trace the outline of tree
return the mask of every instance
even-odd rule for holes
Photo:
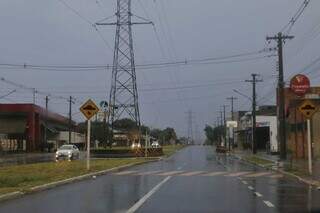
[[[212,126],[208,125],[206,125],[205,129],[204,129],[207,140],[206,138],[206,144],[209,145],[218,144],[222,135],[223,135],[224,128],[221,126],[220,126],[213,128]]]

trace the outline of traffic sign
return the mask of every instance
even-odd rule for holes
[[[81,106],[80,110],[85,117],[86,117],[88,121],[89,120],[95,115],[99,112],[99,109],[95,103],[90,99],[88,101]]]
[[[310,88],[310,81],[308,77],[304,75],[300,74],[298,74],[293,77],[290,82],[290,88],[296,95],[301,96],[305,95],[308,91]]]
[[[316,113],[318,111],[318,107],[311,101],[309,100],[305,100],[300,106],[299,108],[298,108],[301,113],[308,119],[311,119],[315,112]]]
[[[233,127],[231,128],[237,128],[238,126],[238,122],[236,121],[227,121],[227,127],[229,128]]]

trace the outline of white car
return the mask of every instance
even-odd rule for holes
[[[59,148],[58,149],[55,156],[56,160],[59,160],[61,158],[66,158],[70,160],[75,159],[79,159],[80,153],[79,149],[74,145],[64,145]]]
[[[133,143],[131,146],[132,149],[137,149],[141,148],[141,144],[139,143]]]
[[[160,145],[158,141],[154,141],[151,145],[152,148],[160,148]]]

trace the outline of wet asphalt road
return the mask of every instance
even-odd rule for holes
[[[21,198],[0,203],[0,212],[49,213],[75,212],[80,213],[128,212],[151,213],[160,212],[250,212],[301,212],[320,211],[320,192],[304,184],[276,173],[257,168],[231,157],[220,156],[214,153],[212,147],[191,146],[182,150],[172,157],[166,160],[133,167],[127,170],[59,187],[49,190],[25,196]]]

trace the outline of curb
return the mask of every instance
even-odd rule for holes
[[[280,169],[276,169],[271,167],[269,167],[246,160],[243,158],[235,154],[231,154],[235,157],[242,161],[258,166],[265,169],[275,171],[288,176],[295,178],[304,183],[308,185],[314,186],[318,188],[320,187],[320,182],[318,181],[316,181],[308,180],[292,173],[284,171]],[[263,159],[262,157],[261,159]]]
[[[148,163],[156,162],[162,160],[160,159],[153,159],[144,162],[140,162],[128,164],[112,168],[109,169],[96,172],[89,173],[84,175],[74,177],[63,180],[58,181],[49,183],[42,185],[33,187],[25,191],[17,191],[1,195],[0,196],[0,202],[3,201],[17,198],[27,194],[31,194],[34,193],[51,189],[56,187],[75,182],[80,181],[91,178],[93,176],[99,176],[107,174],[116,171],[120,171],[131,167]]]

